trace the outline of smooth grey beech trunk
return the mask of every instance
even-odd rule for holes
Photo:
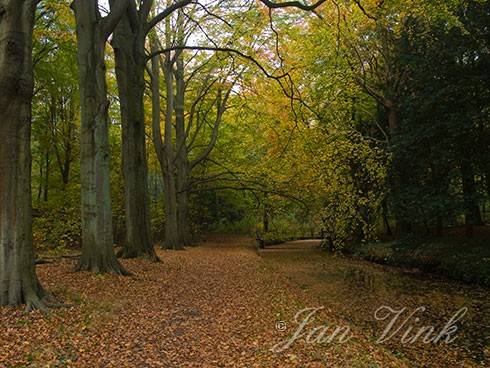
[[[144,73],[146,61],[146,57],[144,48],[145,32],[144,22],[136,20],[132,24],[127,12],[122,18],[115,31],[112,43],[115,52],[116,74],[119,92],[122,124],[122,153],[125,201],[126,235],[122,251],[120,255],[124,258],[144,257],[154,261],[158,260],[151,242],[148,190],[148,176],[145,131],[144,94],[145,86]]]
[[[183,247],[179,240],[178,233],[178,220],[176,182],[174,172],[175,167],[174,163],[173,136],[172,132],[173,128],[174,95],[173,76],[172,64],[168,56],[162,66],[164,71],[166,90],[166,94],[167,100],[165,116],[164,146],[165,154],[165,164],[164,177],[166,198],[166,228],[165,247],[168,249],[182,249]]]
[[[2,142],[0,146],[0,305],[16,306],[25,302],[28,310],[35,308],[45,310],[46,306],[44,299],[46,295],[39,282],[35,272],[34,255],[32,240],[31,173],[30,133],[31,129],[31,107],[33,91],[32,50],[32,39],[36,2],[32,0],[0,0],[0,135]]]
[[[74,0],[72,6],[74,10],[76,21],[81,113],[81,147],[80,151],[81,159],[80,173],[81,177],[82,249],[82,255],[76,270],[98,272],[109,272],[119,274],[128,274],[116,259],[113,248],[113,236],[110,182],[109,119],[108,113],[109,103],[107,96],[106,71],[104,59],[107,39],[121,17],[124,10],[124,1],[119,1],[114,9],[106,17],[102,18],[98,10],[98,4],[96,0]]]
[[[176,61],[175,79],[176,81],[175,107],[175,115],[176,121],[175,125],[177,153],[176,152],[177,190],[177,207],[178,229],[179,242],[184,246],[192,245],[192,240],[190,230],[188,209],[189,205],[189,201],[188,197],[190,182],[190,164],[188,155],[187,140],[184,111],[185,99],[184,61],[180,56]]]
[[[174,107],[174,99],[172,69],[172,64],[168,54],[162,66],[165,76],[166,93],[167,99],[165,114],[165,128],[163,141],[161,131],[160,122],[160,56],[154,56],[151,61],[152,116],[152,135],[156,153],[160,164],[165,186],[165,248],[177,250],[182,248],[178,236],[177,211],[176,188],[174,174],[174,158],[172,138],[172,118]],[[152,53],[156,50],[155,42],[152,42]]]

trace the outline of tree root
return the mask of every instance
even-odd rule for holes
[[[69,308],[77,305],[73,303],[68,304],[58,302],[54,296],[50,293],[48,293],[43,290],[40,291],[41,296],[34,292],[27,293],[26,297],[26,306],[23,313],[29,313],[35,310],[39,310],[44,316],[50,316],[50,309]]]
[[[95,262],[88,260],[82,258],[75,269],[78,273],[80,271],[84,271],[91,272],[100,274],[107,273],[124,276],[131,276],[131,273],[124,268],[117,260],[114,255],[114,260],[109,262]]]
[[[39,310],[43,315],[48,316],[49,314],[49,308],[48,303],[44,300],[46,294],[43,289],[38,292],[33,291],[35,290],[31,290],[27,291],[26,290],[25,301],[26,306],[24,312],[29,313],[35,310]]]
[[[161,262],[160,258],[157,256],[155,252],[142,252],[138,253],[130,252],[122,248],[117,252],[116,256],[117,258],[128,259],[132,259],[139,258],[151,261],[152,262]]]

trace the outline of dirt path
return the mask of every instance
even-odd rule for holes
[[[205,242],[198,247],[179,252],[158,251],[163,263],[153,264],[140,260],[123,261],[125,267],[134,273],[133,278],[72,272],[73,260],[64,260],[59,263],[39,265],[38,272],[45,287],[63,300],[75,303],[74,307],[55,310],[48,320],[36,313],[24,315],[20,309],[0,308],[0,367],[348,367],[353,368],[406,367],[408,360],[373,342],[371,337],[350,318],[344,318],[342,311],[327,306],[314,315],[315,321],[310,327],[327,323],[332,326],[348,326],[351,330],[349,342],[341,343],[335,339],[330,342],[317,343],[300,338],[281,352],[270,351],[273,346],[284,346],[298,326],[292,321],[296,313],[304,308],[317,306],[320,301],[315,293],[309,293],[297,276],[305,266],[315,268],[314,259],[309,259],[315,250],[297,250],[269,251],[259,254],[254,250],[250,238],[222,237]],[[308,258],[298,263],[291,263],[291,254]],[[324,262],[318,257],[317,267]]]

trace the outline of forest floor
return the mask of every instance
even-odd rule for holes
[[[61,259],[57,262],[39,265],[37,270],[43,285],[59,299],[74,306],[53,310],[47,319],[38,312],[23,314],[22,309],[0,308],[0,367],[292,367],[347,367],[352,368],[399,367],[489,367],[490,290],[476,287],[323,253],[316,249],[316,241],[293,242],[256,252],[249,237],[211,237],[197,246],[178,252],[158,250],[162,263],[152,263],[142,260],[123,260],[124,266],[134,274],[130,277],[73,272],[75,259]],[[427,307],[423,320],[440,328],[460,307],[468,307],[468,313],[457,323],[462,326],[456,341],[451,344],[401,344],[399,335],[382,344],[375,342],[386,321],[375,321],[374,312],[382,306],[412,310],[420,306]],[[293,319],[300,310],[321,307],[302,331],[312,334],[292,338],[299,327]],[[348,342],[341,342],[339,335],[330,342],[315,340],[324,325],[324,337],[330,336],[335,327],[350,329]]]

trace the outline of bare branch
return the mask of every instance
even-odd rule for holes
[[[369,14],[365,9],[361,3],[360,0],[353,0],[365,16],[372,20],[376,21],[377,19],[377,18]]]
[[[270,8],[280,8],[293,7],[301,9],[306,11],[310,11],[314,10],[327,1],[328,0],[320,0],[310,5],[304,3],[299,1],[294,1],[276,2],[268,0],[260,0],[263,4]]]
[[[206,159],[211,152],[215,145],[217,140],[219,127],[224,113],[226,109],[226,105],[234,84],[227,90],[227,92],[223,98],[219,97],[217,101],[217,115],[213,129],[210,141],[207,146],[201,154],[194,160],[190,164],[191,168],[195,167],[199,163]]]
[[[193,0],[182,0],[177,2],[176,2],[166,8],[161,12],[149,21],[146,28],[146,33],[150,32],[153,27],[154,27],[160,22],[170,15],[175,11],[193,2]]]
[[[282,74],[276,76],[268,72],[256,59],[237,50],[232,48],[226,47],[199,46],[175,46],[163,49],[149,55],[148,59],[154,58],[155,54],[163,54],[170,51],[185,50],[215,51],[233,53],[231,54],[236,54],[243,58],[248,60],[255,64],[268,78],[281,79],[287,76],[287,73]]]

